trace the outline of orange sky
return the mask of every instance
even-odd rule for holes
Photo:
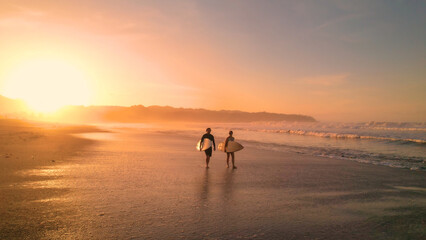
[[[351,121],[426,121],[425,41],[426,43],[424,3],[359,2],[355,5],[348,1],[326,1],[323,5],[305,1],[271,2],[253,1],[112,1],[74,1],[58,3],[54,1],[2,1],[0,8],[0,94],[8,96],[7,84],[25,64],[47,59],[69,65],[78,70],[91,93],[86,102],[76,101],[70,104],[103,105],[169,105],[177,107],[186,107],[307,114],[322,120]],[[24,92],[20,94],[46,95],[51,89],[34,76],[30,81],[36,81],[41,87],[30,93]],[[15,92],[10,97],[23,98]],[[77,93],[74,88],[66,88]]]

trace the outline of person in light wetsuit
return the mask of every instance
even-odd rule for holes
[[[232,161],[233,169],[234,169],[238,168],[235,165],[235,159],[234,152],[226,152],[227,154],[227,166],[229,169],[229,159],[231,155],[232,157]],[[226,138],[225,143],[225,150],[228,145],[228,144],[230,141],[234,141],[236,139],[233,136],[233,131],[229,131],[229,136]]]
[[[206,138],[212,141],[213,147],[214,152],[216,149],[214,137],[211,133],[211,129],[209,128],[206,129],[206,134],[203,135],[201,139],[200,146],[202,146],[203,143],[205,138]],[[210,158],[212,155],[212,147],[209,148],[205,150],[206,160],[206,168],[209,168],[209,164]],[[201,152],[201,147],[200,149]]]

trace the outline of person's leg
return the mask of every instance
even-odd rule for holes
[[[227,166],[229,169],[229,163],[230,153],[227,153]]]
[[[209,164],[210,156],[206,156],[206,168],[209,168]]]
[[[208,148],[210,149],[205,150],[206,158],[206,168],[209,168],[209,161],[212,154],[212,148]]]
[[[234,153],[231,153],[232,159],[233,168],[237,168],[235,165],[235,158]]]

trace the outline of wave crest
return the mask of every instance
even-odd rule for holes
[[[307,136],[312,136],[328,138],[345,139],[363,139],[376,140],[387,141],[392,142],[407,143],[426,144],[426,140],[416,139],[403,139],[387,137],[369,136],[360,135],[354,134],[336,133],[332,132],[307,131],[303,130],[267,130],[265,129],[260,131],[265,132],[271,132],[287,134],[291,134]]]

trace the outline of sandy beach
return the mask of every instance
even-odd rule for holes
[[[174,131],[147,129],[98,132],[93,127],[57,128],[35,126],[27,123],[2,121],[1,132],[0,239],[273,239],[424,239],[426,235],[426,180],[425,172],[379,166],[348,161],[256,149],[251,142],[241,142],[246,148],[236,154],[237,170],[226,169],[225,154],[217,151],[213,153],[210,169],[204,169],[204,154],[195,150],[196,139]]]

